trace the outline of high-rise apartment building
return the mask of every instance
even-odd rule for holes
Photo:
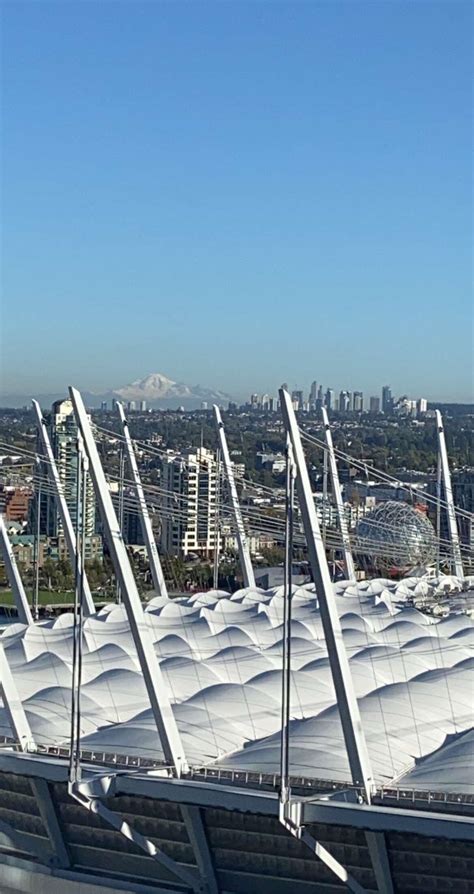
[[[326,392],[325,399],[325,407],[329,410],[334,409],[335,400],[335,396],[334,391],[333,389],[328,388]]]
[[[49,428],[49,435],[58,471],[74,529],[77,525],[77,438],[78,430],[71,400],[56,401],[52,407]],[[41,518],[41,532],[54,537],[62,535],[62,526],[57,507],[55,496],[49,490],[42,495]],[[90,474],[87,478],[86,493],[84,502],[85,520],[85,536],[90,537],[95,533],[96,521],[96,507],[94,489]],[[37,489],[35,503],[38,499],[38,487]]]
[[[353,395],[352,408],[354,412],[362,412],[364,403],[363,398],[363,392],[359,391],[354,391]]]
[[[379,413],[380,411],[380,398],[377,396],[371,396],[369,405],[370,413]]]
[[[303,410],[304,404],[303,391],[299,390],[292,390],[292,400],[293,406],[295,410]]]
[[[218,546],[219,535],[216,516],[216,501],[217,481],[215,453],[201,447],[179,455],[171,454],[164,458],[162,466],[162,485],[164,492],[161,544],[163,551],[175,555],[185,555],[192,553],[205,557],[211,557]]]
[[[340,412],[345,413],[349,412],[351,409],[351,397],[350,392],[345,391],[341,391],[339,395],[339,406],[338,408]]]
[[[391,389],[392,388],[388,385],[382,387],[382,412],[386,414],[390,414],[393,409],[393,399]]]

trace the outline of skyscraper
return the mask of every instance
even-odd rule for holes
[[[299,390],[292,390],[292,400],[295,410],[302,410],[304,402],[303,399],[303,391]]]
[[[354,412],[363,412],[363,392],[359,391],[354,391],[353,395],[353,399],[352,408]]]
[[[390,414],[393,409],[393,399],[391,390],[391,386],[385,385],[382,389],[382,412],[386,414]]]
[[[77,466],[78,462],[77,443],[78,430],[71,401],[67,399],[56,401],[52,407],[49,434],[58,472],[74,529],[77,525]],[[48,493],[43,496],[42,503],[42,520],[41,524],[42,532],[54,537],[62,534],[62,525],[58,512],[55,498],[53,494]],[[85,535],[90,538],[95,532],[96,508],[93,484],[90,475],[87,478],[86,493],[84,502],[85,514]]]
[[[345,391],[341,391],[339,395],[339,411],[343,413],[347,413],[351,408],[350,392]]]
[[[329,388],[328,388],[326,392],[325,399],[325,407],[329,410],[334,409],[334,390]]]
[[[380,411],[380,398],[377,396],[371,396],[369,405],[370,413],[379,413]]]

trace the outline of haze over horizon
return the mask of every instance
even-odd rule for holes
[[[275,393],[282,380],[306,390],[314,378],[329,387],[361,389],[369,396],[389,382],[396,393],[443,401],[472,402],[471,211],[471,6],[464,3],[397,3],[111,4],[67,2],[5,4],[3,11],[3,281],[0,395],[41,395],[64,390],[70,382],[87,391],[109,391],[159,370],[179,382],[196,383],[242,398],[254,391]]]

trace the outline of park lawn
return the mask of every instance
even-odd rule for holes
[[[39,590],[39,605],[64,604],[72,604],[74,601],[74,591],[60,592],[45,590]],[[6,589],[0,589],[0,605],[13,605],[14,603],[12,592]],[[97,601],[107,601],[107,597],[101,594],[94,594]],[[26,593],[30,606],[32,602],[32,592],[27,590]]]

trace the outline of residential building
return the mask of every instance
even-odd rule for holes
[[[28,520],[29,506],[32,495],[31,489],[26,487],[7,486],[3,488],[0,493],[0,509],[6,521],[15,521],[22,522]]]
[[[218,547],[219,537],[216,514],[216,491],[217,479],[215,454],[204,447],[200,447],[181,454],[170,453],[162,462],[162,485],[165,495],[163,500],[162,515],[161,545],[164,552],[184,556],[192,552],[202,557],[210,558]]]
[[[380,398],[377,396],[371,396],[369,405],[370,413],[379,413],[380,411]]]
[[[330,410],[335,408],[334,407],[335,399],[334,390],[328,388],[326,392],[325,399],[325,405],[326,409]]]
[[[382,412],[386,414],[390,414],[393,409],[393,399],[390,385],[385,385],[382,389]]]
[[[78,459],[77,444],[78,430],[72,403],[69,399],[53,403],[50,420],[49,429],[50,440],[64,494],[74,529],[77,527],[77,464]],[[58,511],[56,497],[46,485],[46,472],[43,468],[42,476],[41,513],[40,532],[54,538],[62,534],[62,525]],[[96,528],[96,503],[92,479],[88,474],[84,501],[85,519],[85,537],[94,535]],[[39,484],[37,482],[34,503],[31,515],[36,520],[37,505],[39,497]]]
[[[293,390],[291,395],[292,399],[293,406],[296,411],[303,410],[304,401],[303,394],[303,390]]]

